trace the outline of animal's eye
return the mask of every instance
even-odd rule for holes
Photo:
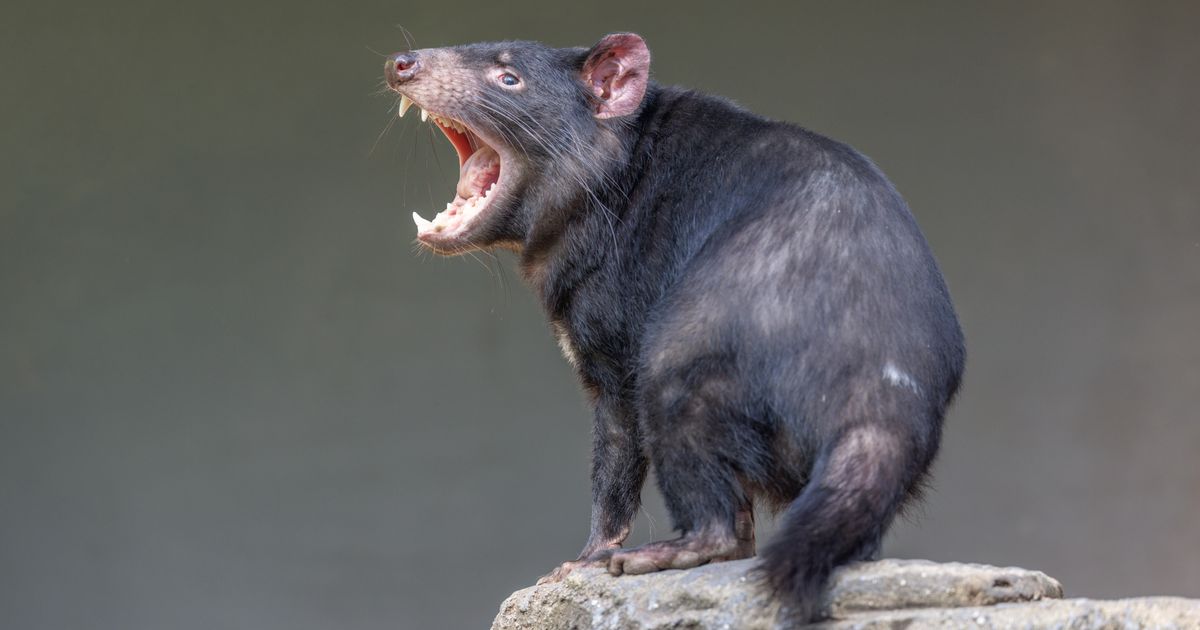
[[[505,72],[499,75],[498,79],[503,85],[508,86],[515,86],[520,83],[520,79],[512,73]]]

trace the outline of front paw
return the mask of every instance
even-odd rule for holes
[[[537,585],[549,584],[561,581],[574,571],[583,568],[604,568],[608,566],[609,559],[615,550],[610,548],[598,551],[573,561],[564,562],[549,573],[538,579]]]
[[[569,561],[563,563],[547,574],[541,577],[537,580],[536,585],[541,585],[559,582],[566,578],[570,573],[579,568],[582,568],[588,565],[586,561]]]

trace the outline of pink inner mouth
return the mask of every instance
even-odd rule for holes
[[[467,203],[473,197],[485,198],[493,185],[499,180],[500,170],[500,157],[491,147],[482,146],[463,161],[460,153],[460,176],[456,191],[456,197],[452,205],[461,206]]]
[[[435,124],[453,145],[459,157],[460,171],[455,197],[431,222],[424,219],[414,212],[414,220],[418,227],[418,239],[436,234],[440,237],[458,237],[487,206],[494,196],[500,180],[502,161],[499,154],[461,123],[431,114]]]

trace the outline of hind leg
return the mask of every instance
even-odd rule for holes
[[[733,397],[728,380],[720,377],[702,378],[692,369],[687,377],[657,391],[645,407],[643,434],[662,494],[675,526],[681,533],[679,538],[651,543],[629,550],[615,550],[609,559],[608,568],[613,575],[638,574],[667,569],[685,569],[712,562],[752,557],[755,551],[752,501],[743,488],[738,475],[740,453],[760,452],[745,442],[757,433],[739,426],[746,421],[730,411],[729,404]]]

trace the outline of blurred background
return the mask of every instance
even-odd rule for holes
[[[646,36],[657,80],[725,94],[756,111],[845,140],[876,160],[906,196],[942,264],[967,333],[970,357],[965,388],[951,414],[933,491],[920,515],[892,530],[886,555],[1028,566],[1056,575],[1075,596],[1200,595],[1200,80],[1200,5],[1193,3],[781,3],[611,2],[569,6],[556,2],[215,2],[182,4],[117,0],[7,4],[1,32],[0,151],[0,627],[8,629],[485,628],[503,598],[577,552],[587,531],[589,424],[585,401],[509,255],[441,260],[413,253],[413,209],[430,216],[450,198],[457,173],[449,144],[411,116],[396,123],[393,97],[377,94],[384,54],[405,48],[404,26],[420,48],[511,37],[587,46],[610,30],[634,30]],[[655,491],[650,491],[633,543],[672,535]]]

